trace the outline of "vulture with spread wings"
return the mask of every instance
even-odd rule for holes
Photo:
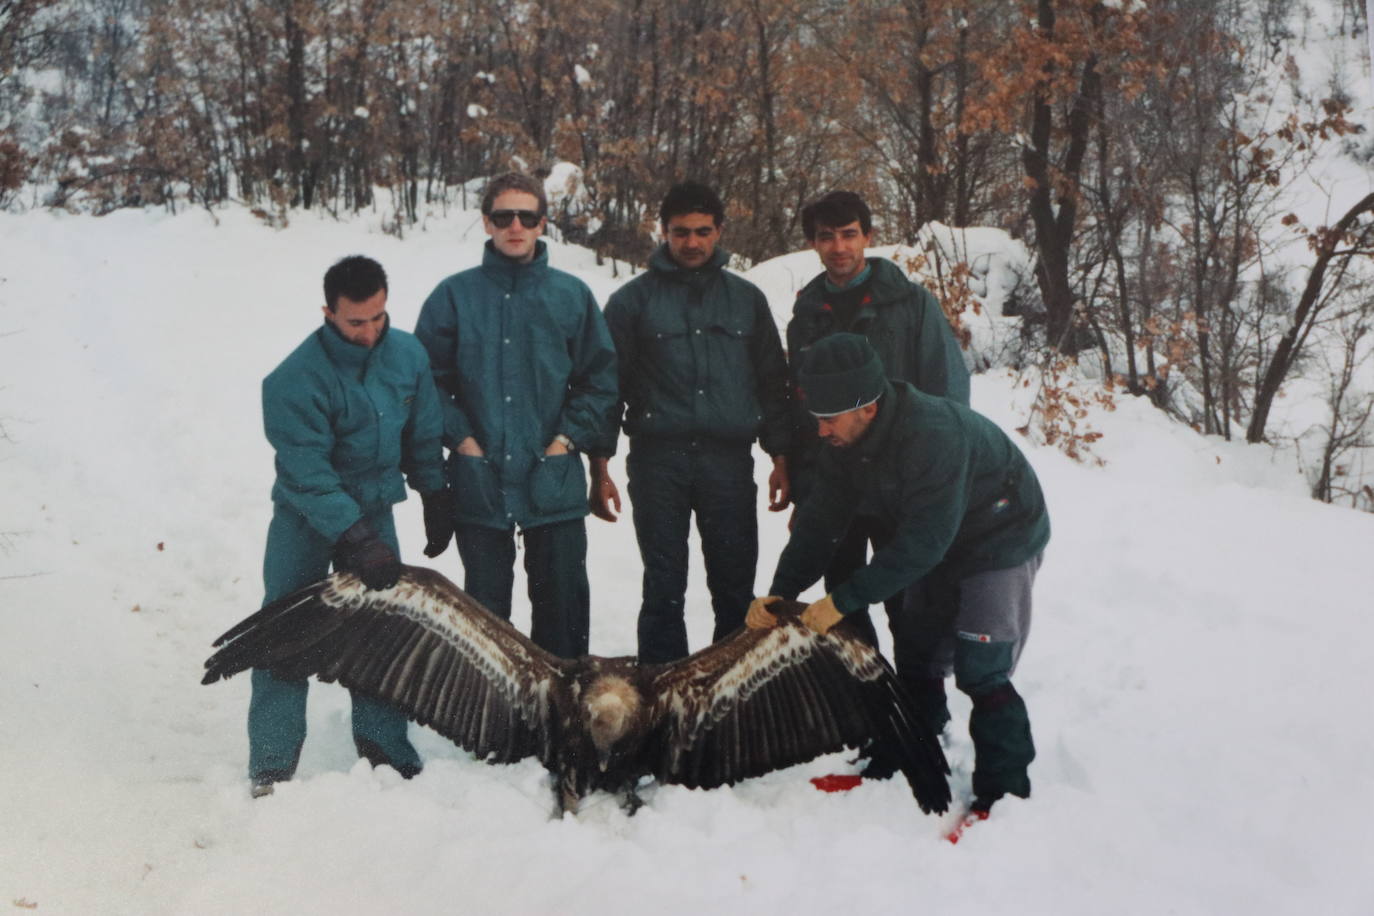
[[[669,664],[639,664],[634,657],[561,659],[545,651],[433,570],[407,566],[394,588],[370,591],[351,573],[337,573],[259,610],[215,640],[218,651],[206,661],[205,685],[252,667],[292,680],[314,676],[384,700],[479,757],[497,764],[534,756],[553,774],[559,810],[576,811],[578,800],[596,789],[615,793],[635,804],[634,790],[642,776],[690,787],[713,788],[799,763],[846,747],[859,748],[904,773],[923,812],[944,812],[949,805],[948,766],[933,732],[914,710],[883,657],[841,624],[822,636],[799,622],[800,603],[771,604],[780,621],[774,629],[741,629],[702,651]]]

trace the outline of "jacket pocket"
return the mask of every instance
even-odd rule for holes
[[[460,514],[472,516],[494,516],[499,514],[500,500],[500,489],[496,471],[489,459],[452,453],[448,463],[448,476],[455,495],[456,504]]]
[[[531,509],[539,516],[548,516],[562,514],[586,507],[586,481],[582,461],[575,452],[562,455],[540,456],[531,470],[529,481],[529,496]]]

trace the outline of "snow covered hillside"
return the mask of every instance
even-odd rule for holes
[[[1202,438],[1134,400],[1092,418],[1105,468],[1078,466],[1053,450],[1026,448],[1048,496],[1055,531],[1036,592],[1036,622],[1016,680],[1029,705],[1039,751],[1031,800],[1006,799],[956,847],[940,839],[946,820],[921,816],[900,779],[832,795],[814,791],[806,777],[851,769],[844,754],[711,793],[661,787],[632,819],[607,799],[592,799],[580,817],[549,821],[550,793],[538,763],[492,768],[429,732],[411,727],[428,767],[411,783],[355,760],[344,690],[312,685],[307,742],[297,779],[266,800],[250,801],[245,778],[247,678],[203,688],[198,682],[211,639],[258,606],[273,461],[260,429],[259,379],[319,323],[321,274],[341,254],[367,252],[389,269],[394,323],[412,328],[422,299],[441,277],[477,262],[483,235],[476,214],[457,213],[400,242],[359,220],[345,225],[303,214],[277,232],[234,210],[167,215],[122,211],[100,219],[42,212],[0,216],[0,664],[0,903],[42,914],[441,913],[744,913],[1363,914],[1374,912],[1374,792],[1368,682],[1374,517],[1312,502],[1291,462],[1266,450]],[[612,525],[589,519],[593,652],[631,653],[641,574],[629,518]],[[1010,430],[1024,422],[1014,381],[997,371],[974,378],[973,405]],[[618,283],[584,251],[555,246],[552,263],[583,276],[602,300]],[[967,794],[972,750],[961,725],[968,704],[956,696],[950,754],[957,798]],[[707,639],[710,612],[699,567],[687,595],[693,647]],[[761,588],[785,539],[785,518],[762,512]],[[397,507],[406,558],[423,560],[418,500]],[[430,563],[461,582],[455,551]],[[793,254],[798,284],[820,268]],[[766,281],[781,310],[791,289]],[[528,606],[517,596],[516,623],[528,626]]]

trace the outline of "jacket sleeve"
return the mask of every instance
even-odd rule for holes
[[[756,394],[763,416],[759,437],[760,445],[771,456],[787,455],[791,448],[793,424],[790,377],[779,334],[766,298],[761,291],[756,291],[754,298],[755,324],[759,331],[753,338],[752,362],[755,373],[757,389]]]
[[[445,282],[437,286],[424,303],[415,330],[415,335],[423,345],[427,353],[442,412],[443,440],[454,449],[464,439],[473,435],[473,424],[460,406],[460,379],[457,366],[458,338],[457,306],[449,283]]]
[[[284,376],[274,372],[263,381],[262,394],[265,435],[274,450],[277,477],[272,496],[297,511],[331,544],[364,515],[358,503],[346,492],[331,460],[336,438],[329,421],[327,395],[320,387],[296,375]]]
[[[970,396],[970,384],[968,371],[963,361],[962,350],[940,304],[933,294],[920,285],[912,284],[921,325],[913,343],[915,350],[908,365],[916,367],[917,378],[911,380],[919,389],[927,393],[947,398],[968,407]]]
[[[444,431],[444,417],[438,393],[434,383],[429,361],[421,349],[417,348],[416,394],[403,434],[401,467],[411,488],[422,494],[434,492],[443,489],[445,485],[442,442]]]
[[[604,317],[589,289],[582,288],[583,314],[577,339],[569,341],[573,367],[568,383],[568,391],[557,431],[567,436],[583,451],[599,451],[608,434],[608,427],[617,404],[618,395],[616,350]]]
[[[958,533],[967,505],[971,459],[967,437],[961,434],[956,441],[927,442],[919,446],[905,445],[901,464],[910,469],[900,494],[901,508],[897,527],[892,540],[875,552],[869,563],[832,591],[836,609],[846,614],[883,601],[922,578],[944,558]]]
[[[799,506],[809,498],[821,445],[815,419],[806,409],[800,398],[791,398],[789,403],[790,449],[788,453],[788,473],[793,499]],[[809,344],[798,330],[795,318],[787,327],[787,358],[789,363],[787,382],[790,391],[796,391],[796,372],[802,357],[802,349]]]
[[[631,373],[636,365],[636,352],[637,340],[636,325],[638,312],[625,288],[621,287],[608,300],[604,313],[604,319],[615,350],[617,371],[617,395],[615,403],[608,415],[599,441],[587,449],[589,453],[597,457],[611,457],[616,453],[626,407],[626,398],[632,384]]]
[[[833,556],[838,543],[850,525],[857,507],[857,499],[840,476],[817,474],[811,497],[796,509],[797,513],[788,542],[781,555],[768,593],[791,600],[820,579]]]

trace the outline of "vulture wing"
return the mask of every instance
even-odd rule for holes
[[[497,618],[438,572],[406,565],[396,587],[369,591],[355,575],[340,572],[270,604],[232,628],[213,643],[219,650],[206,661],[205,685],[249,668],[264,668],[283,679],[301,679],[312,675],[383,700],[478,756],[496,762],[511,762],[531,755],[550,762],[555,739],[553,706],[562,687],[564,662],[539,647],[505,621]]]
[[[660,781],[708,789],[806,761],[848,747],[869,749],[903,771],[923,812],[944,812],[949,805],[948,765],[932,730],[914,709],[888,664],[874,648],[839,625],[823,637],[800,622],[797,615],[804,605],[789,602],[769,608],[778,612],[780,624],[771,630],[739,630],[719,642],[655,674],[655,720],[663,748],[654,773]]]

